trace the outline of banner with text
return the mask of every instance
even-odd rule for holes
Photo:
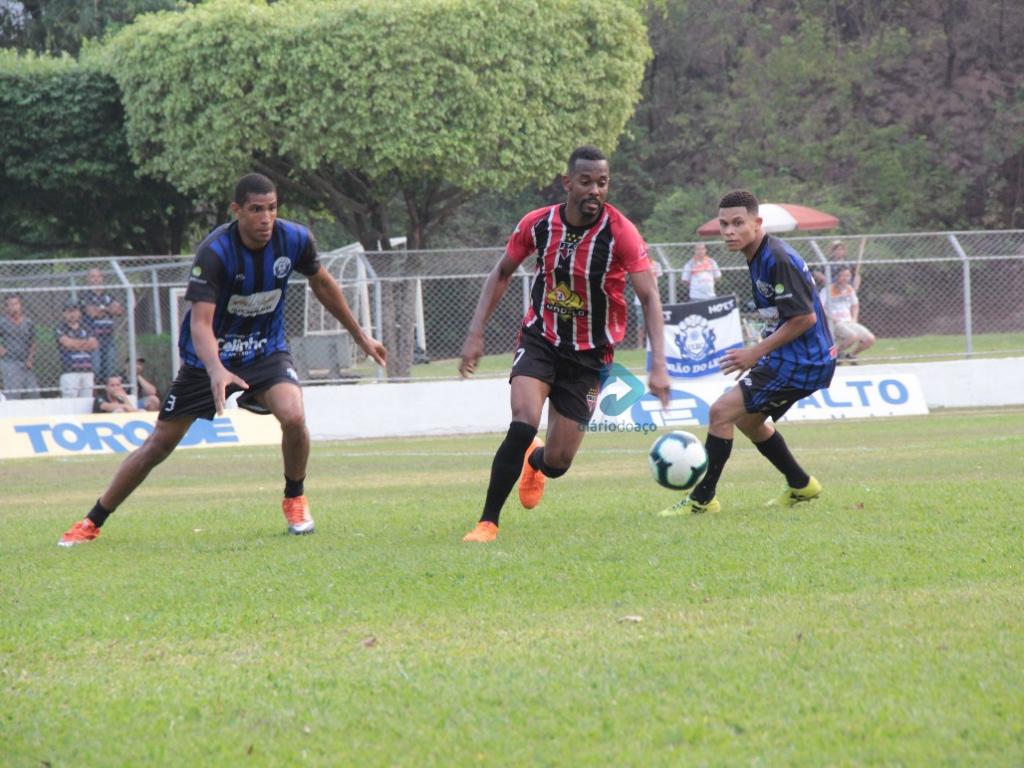
[[[663,410],[660,401],[647,391],[646,383],[620,366],[614,365],[601,390],[593,419],[589,427],[590,431],[634,431],[647,427],[651,429],[691,425],[707,426],[709,419],[710,405],[722,394],[736,384],[732,379],[720,374],[713,378],[673,383],[669,408]],[[923,415],[929,412],[917,376],[910,374],[857,375],[843,372],[837,374],[831,386],[799,401],[783,417],[784,421],[820,420],[888,416]]]
[[[726,349],[742,347],[743,339],[738,304],[735,296],[729,295],[710,299],[664,306],[664,348],[669,376],[680,378],[692,378],[718,373],[719,369],[716,361]],[[651,358],[649,353],[646,368],[650,369]]]
[[[153,431],[157,414],[148,412],[9,419],[0,420],[0,459],[46,456],[89,455],[129,452],[140,446]],[[196,419],[179,445],[180,448],[279,444],[281,439],[280,424],[271,416],[258,416],[242,409],[232,409],[211,421]]]

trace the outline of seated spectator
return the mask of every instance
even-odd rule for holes
[[[35,396],[39,386],[33,369],[35,352],[35,326],[23,313],[20,295],[13,294],[6,297],[4,301],[4,315],[0,317],[0,387],[8,391],[8,396],[12,399],[26,398]]]
[[[94,398],[92,413],[111,413],[134,412],[140,410],[132,402],[124,387],[121,377],[114,375],[107,378],[104,390]]]
[[[145,358],[139,357],[136,361],[136,381],[138,390],[136,403],[138,408],[147,411],[159,411],[161,403],[159,393],[156,387],[144,374]],[[127,370],[130,360],[125,360],[126,372],[121,376],[122,382],[131,381]]]
[[[92,354],[99,346],[97,340],[83,324],[79,305],[73,301],[67,301],[63,311],[63,322],[57,327],[55,334],[61,359],[62,373],[60,377],[60,386],[61,396],[66,398],[81,397],[93,397],[94,377],[92,366]]]
[[[694,256],[686,262],[682,271],[681,280],[683,284],[688,286],[690,300],[694,301],[712,298],[716,297],[715,286],[716,281],[721,278],[721,272],[715,260],[708,255],[706,244],[700,243],[695,246]]]
[[[853,361],[856,355],[874,345],[875,337],[866,327],[859,323],[859,302],[852,284],[852,273],[848,265],[840,268],[835,281],[821,291],[820,297],[829,319],[838,350],[842,359]]]

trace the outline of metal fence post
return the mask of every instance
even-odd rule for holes
[[[668,282],[668,304],[677,304],[677,289],[675,275],[671,268],[671,264],[665,255],[661,245],[655,245],[654,249],[664,269]]]
[[[972,324],[972,304],[971,295],[970,262],[965,251],[954,234],[950,233],[947,238],[961,260],[962,266],[964,312],[964,327],[966,339],[966,352],[969,356],[973,351]]]
[[[160,289],[156,268],[150,270],[151,274],[152,298],[153,303],[154,325],[154,331],[156,335],[162,335],[162,316],[160,296]]]
[[[128,337],[129,355],[128,374],[130,385],[130,392],[138,401],[137,366],[136,368],[137,352],[135,317],[135,298],[132,286],[123,270],[115,258],[110,258],[110,263],[114,272],[118,277],[126,291],[126,312],[128,323]]]

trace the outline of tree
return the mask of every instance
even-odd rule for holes
[[[179,254],[187,227],[194,216],[195,203],[165,182],[137,176],[128,151],[117,82],[94,66],[80,64],[69,58],[51,58],[0,52],[0,240],[37,253],[60,249],[108,254]]]
[[[587,141],[613,148],[636,103],[648,50],[643,19],[633,0],[440,0],[285,1],[270,5],[239,0],[213,0],[182,13],[145,16],[113,38],[106,49],[108,66],[122,87],[132,154],[143,170],[167,179],[182,189],[222,196],[232,177],[253,166],[273,177],[283,191],[308,205],[328,210],[357,236],[367,250],[389,250],[393,230],[388,203],[396,198],[403,203],[408,249],[423,248],[433,230],[474,192],[514,190],[552,178],[574,146]],[[406,376],[412,356],[411,302],[400,295],[400,284],[389,283],[396,314],[383,328],[394,359],[388,373]],[[395,257],[384,274],[405,276],[418,272],[416,257]]]

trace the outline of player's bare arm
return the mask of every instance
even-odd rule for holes
[[[816,315],[813,311],[807,314],[797,315],[786,319],[774,332],[754,346],[727,350],[719,360],[721,371],[727,375],[736,373],[737,380],[747,371],[756,366],[759,360],[764,356],[801,336],[817,323]]]
[[[245,381],[225,368],[220,359],[217,339],[213,331],[213,321],[216,305],[211,302],[193,302],[191,309],[191,317],[190,326],[196,353],[203,364],[209,377],[217,415],[222,415],[226,398],[226,390],[229,385],[234,384],[244,389],[250,388]]]
[[[505,254],[488,276],[486,280],[472,318],[462,350],[459,372],[464,379],[475,372],[477,364],[484,351],[484,329],[495,308],[507,290],[511,280],[518,267],[518,263]]]
[[[370,357],[381,366],[386,364],[386,350],[383,344],[371,336],[361,327],[350,308],[339,285],[322,265],[317,273],[308,278],[311,289],[316,297],[332,316],[336,318],[349,333],[358,346]]]
[[[640,302],[651,347],[651,367],[648,379],[648,388],[661,402],[664,408],[668,408],[670,397],[670,385],[664,353],[664,339],[662,306],[656,280],[651,271],[645,271],[630,274],[631,283]]]

